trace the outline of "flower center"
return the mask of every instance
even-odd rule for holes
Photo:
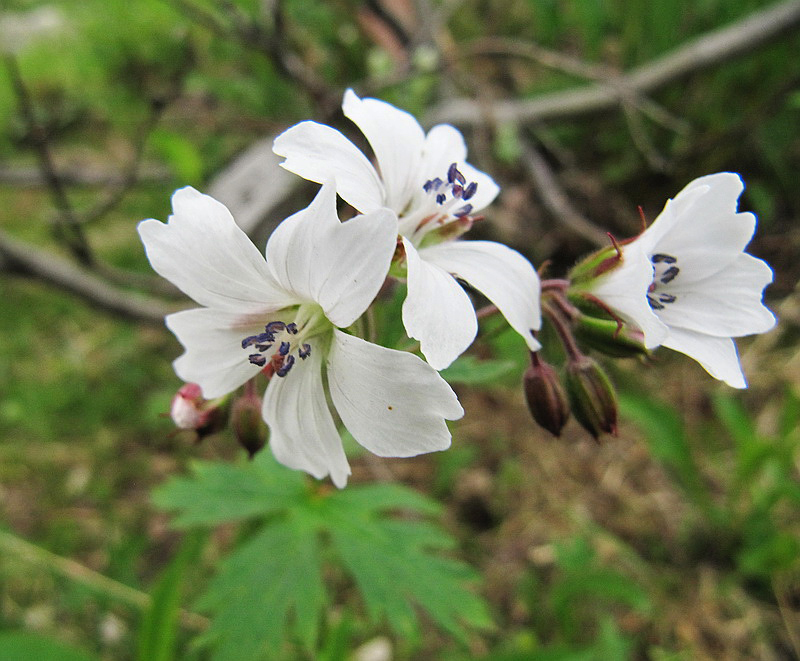
[[[293,321],[287,323],[281,320],[274,320],[266,324],[264,332],[246,337],[240,342],[243,349],[256,351],[248,355],[249,362],[263,368],[268,377],[274,375],[285,377],[299,359],[304,360],[311,354],[312,346],[307,340],[310,336],[319,334],[319,322],[325,318],[321,310],[310,311],[301,306]]]
[[[677,300],[677,296],[668,292],[669,285],[679,274],[680,270],[677,264],[677,257],[662,253],[658,253],[651,256],[651,260],[654,267],[654,276],[653,281],[649,287],[647,297],[650,307],[655,310],[663,310],[667,304],[673,303]]]
[[[439,208],[440,213],[447,213],[454,206],[462,202],[466,202],[474,196],[478,186],[477,182],[467,183],[465,176],[458,170],[457,163],[453,162],[449,167],[446,176],[446,181],[438,177],[428,180],[423,186],[423,190],[434,199]],[[474,207],[470,204],[465,204],[452,213],[456,218],[468,215]]]

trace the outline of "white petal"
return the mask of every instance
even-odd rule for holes
[[[641,238],[652,246],[651,253],[662,253],[676,257],[680,268],[687,273],[691,272],[697,280],[712,275],[725,267],[743,251],[754,233],[756,224],[754,215],[747,212],[737,213],[738,199],[743,189],[743,184],[739,176],[733,173],[717,173],[693,181],[668,203],[653,225],[645,231]]]
[[[279,462],[291,468],[305,471],[319,479],[329,475],[336,486],[340,488],[345,487],[350,470],[342,445],[340,436],[334,424],[326,399],[322,381],[322,356],[320,352],[314,352],[304,361],[298,361],[285,377],[272,377],[265,394],[262,411],[263,417],[270,428],[270,446],[275,457]]]
[[[402,310],[403,323],[409,336],[420,341],[420,348],[430,365],[439,370],[444,369],[470,346],[477,333],[477,321],[471,300],[454,278],[445,270],[434,264],[425,262],[408,239],[403,238],[407,261],[407,279],[408,291]]]
[[[319,183],[334,181],[339,196],[361,212],[366,213],[384,205],[384,187],[375,169],[361,151],[349,140],[337,130],[315,122],[305,121],[290,128],[276,138],[273,145],[273,152],[287,158],[281,165],[286,169],[306,179]]]
[[[772,269],[763,261],[743,252],[723,270],[703,280],[683,282],[684,268],[665,291],[676,296],[676,300],[656,312],[661,320],[669,326],[686,329],[721,337],[734,337],[765,332],[772,328],[776,322],[774,316],[762,303],[762,293],[765,286],[772,281]]]
[[[172,199],[174,212],[167,224],[151,219],[139,223],[138,230],[152,267],[201,305],[244,312],[282,307],[290,303],[290,299],[271,276],[263,257],[247,236],[236,224],[226,207],[214,199],[187,186],[175,192]]]
[[[697,361],[712,377],[723,381],[733,388],[746,388],[747,384],[740,365],[735,344],[731,338],[715,337],[688,330],[671,328],[669,337],[663,342],[664,346],[683,353]]]
[[[443,180],[445,180],[450,165],[455,162],[460,166],[466,161],[467,153],[467,146],[461,133],[454,126],[444,124],[435,126],[426,135],[423,148],[421,169],[423,177],[422,183],[437,176]]]
[[[346,427],[360,444],[379,456],[407,457],[448,448],[452,439],[444,419],[454,420],[463,416],[463,411],[454,392],[435,370],[415,355],[382,347],[334,330],[334,338],[328,361],[328,383],[334,406]]]
[[[361,99],[349,88],[345,93],[342,107],[345,115],[357,125],[369,142],[374,152],[385,188],[385,205],[400,213],[406,205],[418,186],[425,182],[420,182],[420,164],[425,135],[417,120],[410,114],[380,100],[369,98]]]
[[[205,398],[210,399],[229,393],[257,374],[260,368],[250,363],[247,350],[242,349],[241,342],[246,337],[263,331],[265,323],[270,320],[267,315],[248,315],[213,309],[199,308],[174,313],[166,317],[166,324],[187,351],[172,363],[176,373],[183,381],[200,385]]]
[[[512,326],[525,340],[531,350],[537,350],[541,346],[533,336],[533,331],[541,328],[540,291],[539,277],[529,262],[519,253],[504,245],[489,241],[450,241],[419,250],[419,255],[426,263],[435,265],[463,280],[486,296],[500,311]]]
[[[615,311],[625,320],[634,324],[643,332],[646,348],[653,348],[659,345],[667,334],[667,329],[652,310],[647,299],[648,289],[653,279],[653,266],[648,255],[643,250],[643,244],[637,240],[623,247],[623,257],[622,264],[600,277],[592,287],[591,293]]]
[[[271,235],[266,250],[268,264],[278,282],[298,298],[319,304],[330,321],[336,325],[346,327],[362,314],[372,301],[385,280],[396,247],[397,233],[397,217],[389,209],[381,208],[369,214],[358,216],[344,223],[340,222],[336,213],[336,194],[332,184],[325,184],[308,207],[284,220]]]

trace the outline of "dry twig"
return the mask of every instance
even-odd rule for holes
[[[619,81],[623,87],[639,94],[646,94],[680,78],[753,50],[796,28],[800,22],[800,0],[787,0],[755,13],[730,26],[713,31],[683,45],[664,56],[621,75]],[[462,126],[483,124],[488,121],[521,123],[547,119],[564,119],[597,112],[618,106],[624,99],[622,92],[605,84],[596,84],[586,87],[543,95],[532,99],[519,101],[497,101],[489,106],[485,103],[462,98],[451,99],[434,108],[426,117],[426,123],[451,122]]]

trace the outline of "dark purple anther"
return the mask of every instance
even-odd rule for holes
[[[436,201],[440,206],[444,203],[446,199],[446,195],[441,193],[436,195]]]
[[[477,190],[478,185],[477,182],[471,182],[464,190],[462,197],[463,200],[468,200],[474,196]]]
[[[452,184],[456,181],[456,177],[458,172],[457,163],[453,162],[448,169],[447,175],[448,183]]]
[[[258,351],[263,352],[267,351],[268,350],[272,347],[272,344],[256,344],[255,347]]]
[[[266,357],[260,354],[250,354],[249,357],[249,361],[253,364],[260,367],[264,367],[266,363]]]
[[[241,343],[242,348],[244,349],[257,342],[259,336],[255,335],[251,336],[249,336],[243,339]]]
[[[286,328],[286,324],[281,321],[270,321],[265,327],[265,331],[269,333],[273,333],[281,331]]]
[[[666,294],[660,294],[659,297],[659,301],[662,303],[672,303],[676,300],[676,296],[674,295],[668,294],[664,293]]]
[[[287,324],[286,329],[290,334],[297,334],[298,331],[297,324],[293,322]]]
[[[452,188],[452,193],[455,198],[461,198],[463,195],[464,190],[462,186],[458,184],[454,184]]]
[[[290,349],[290,343],[285,341],[283,341],[280,345],[278,352],[281,356],[286,356],[288,353]]]
[[[456,217],[461,217],[469,215],[473,209],[473,207],[471,204],[467,204],[454,213]]]
[[[670,268],[666,270],[662,276],[661,275],[660,281],[665,284],[670,282],[677,276],[679,272],[679,268],[675,266],[671,266]]]
[[[666,254],[659,253],[654,255],[650,258],[653,263],[659,263],[663,262],[669,264],[673,264],[678,260],[674,257]]]
[[[286,357],[284,364],[280,368],[276,370],[275,374],[280,377],[284,377],[290,370],[294,364],[295,360],[294,356],[290,356]]]
[[[307,343],[304,343],[301,349],[298,350],[298,354],[300,358],[304,360],[310,355],[311,351],[311,345]]]

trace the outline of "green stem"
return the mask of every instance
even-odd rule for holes
[[[148,610],[152,604],[152,598],[148,594],[105,576],[69,558],[65,558],[31,543],[9,532],[0,530],[0,549],[32,563],[44,566],[56,573],[87,586],[95,590],[143,611]],[[181,609],[180,614],[181,623],[185,628],[197,631],[205,631],[211,623],[206,617],[193,612]]]

